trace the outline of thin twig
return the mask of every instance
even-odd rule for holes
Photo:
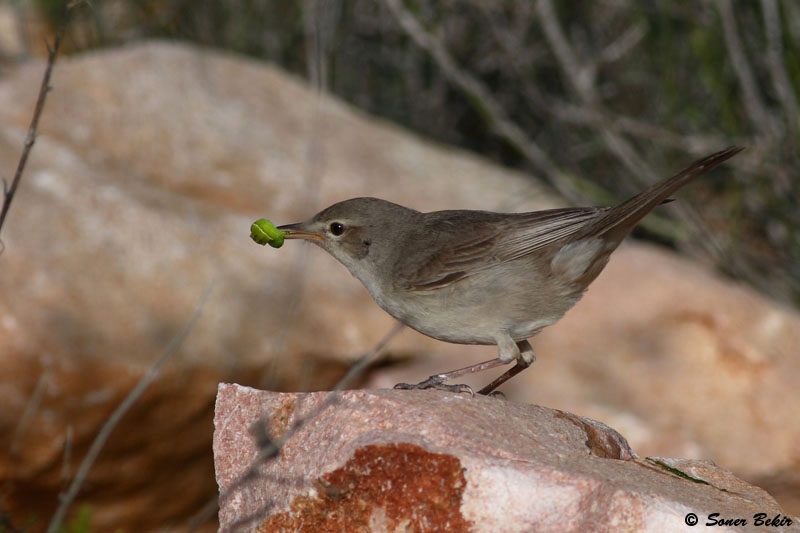
[[[638,45],[645,36],[648,28],[644,23],[636,23],[629,28],[619,37],[611,43],[603,48],[599,55],[599,61],[605,63],[613,63],[618,61],[630,51]]]
[[[544,35],[565,75],[567,83],[584,103],[591,103],[597,100],[596,93],[594,87],[596,68],[592,63],[584,64],[579,62],[561,27],[552,2],[539,0],[536,5],[536,9]]]
[[[541,50],[532,51],[527,48],[520,54],[520,38],[509,33],[508,27],[512,22],[504,19],[499,27],[486,12],[485,7],[482,3],[479,7],[486,16],[488,27],[495,39],[496,43],[505,55],[508,67],[519,79],[519,88],[525,92],[526,101],[541,112],[549,114],[559,120],[573,124],[590,125],[598,129],[603,125],[618,133],[624,133],[648,142],[652,142],[684,151],[698,157],[706,155],[728,141],[708,134],[675,133],[664,128],[644,121],[639,118],[620,114],[604,108],[590,109],[583,105],[574,104],[554,95],[544,95],[538,88],[527,83],[520,65],[524,62],[530,62],[532,56],[541,55]],[[648,28],[643,24],[637,24],[628,29],[623,35],[600,52],[600,61],[606,63],[618,60],[640,42]]]
[[[259,439],[260,443],[258,455],[252,460],[249,467],[229,486],[216,497],[209,501],[189,522],[188,531],[194,531],[212,517],[217,510],[219,503],[229,498],[242,486],[254,477],[258,470],[266,460],[276,457],[286,442],[310,421],[316,418],[324,411],[339,401],[341,391],[345,389],[371,365],[382,352],[391,340],[405,328],[403,324],[398,322],[372,349],[357,359],[322,402],[303,416],[297,418],[285,433],[271,440],[263,438]]]
[[[638,154],[630,143],[603,119],[607,116],[594,85],[593,69],[582,65],[573,50],[556,15],[552,0],[539,0],[536,7],[545,36],[553,51],[569,84],[582,102],[583,106],[587,113],[594,112],[599,119],[598,130],[606,146],[629,171],[632,175],[645,183],[653,183],[661,178]],[[717,238],[707,228],[695,211],[684,203],[673,207],[684,220],[694,236],[703,235],[693,240],[700,244],[708,255],[718,262],[724,257],[724,248]]]
[[[506,112],[484,84],[458,67],[455,61],[439,40],[423,29],[419,22],[404,6],[401,0],[383,0],[400,26],[413,41],[430,55],[447,79],[457,88],[462,91],[487,122],[491,130],[534,164],[547,176],[549,182],[566,198],[576,199],[574,183],[577,178],[562,171],[543,149],[509,118]]]
[[[47,95],[50,89],[50,79],[60,47],[68,25],[70,8],[66,7],[62,21],[58,29],[53,45],[48,48],[48,58],[47,63],[38,94],[32,119],[25,139],[23,151],[13,178],[9,187],[4,182],[4,196],[2,208],[0,212],[0,231],[1,231],[15,194],[20,183],[23,172],[36,139],[39,121],[43,111]]]
[[[736,24],[733,8],[730,0],[717,0],[716,4],[720,15],[724,37],[729,56],[741,89],[741,96],[742,104],[751,122],[765,139],[775,138],[779,137],[779,133],[776,129],[777,125],[769,113],[760,96],[754,74],[743,48]]]
[[[602,106],[595,87],[595,73],[594,62],[583,62],[579,61],[566,36],[555,12],[555,8],[550,0],[539,0],[536,5],[537,14],[546,39],[552,50],[564,75],[565,81],[573,90],[585,108],[589,111],[596,111],[599,117],[604,117]],[[646,183],[652,183],[658,179],[657,174],[638,156],[633,148],[626,139],[601,122],[598,126],[599,133],[607,146],[630,172],[635,176],[644,178]]]
[[[783,0],[782,4],[782,8],[785,14],[785,17],[787,33],[793,41],[794,46],[800,45],[800,7],[796,1],[797,0]]]
[[[11,440],[10,452],[12,459],[16,459],[20,451],[20,447],[30,424],[34,417],[38,409],[47,386],[49,376],[47,372],[43,372],[40,376],[28,402],[17,425]]]
[[[560,120],[574,124],[598,126],[604,124],[615,131],[658,144],[683,151],[698,157],[705,155],[724,144],[725,140],[709,134],[678,134],[656,125],[644,121],[638,118],[614,113],[604,109],[588,109],[584,106],[572,104],[563,101],[553,100],[548,110]]]
[[[783,114],[789,122],[789,129],[792,134],[797,134],[800,129],[800,113],[794,89],[789,79],[783,54],[783,42],[780,15],[776,0],[761,0],[767,41],[766,60],[777,96],[784,110]]]
[[[69,482],[70,476],[73,446],[74,434],[73,426],[70,423],[66,428],[66,432],[64,440],[64,446],[62,462],[62,470],[61,475],[62,485],[65,485]]]
[[[47,533],[57,533],[70,506],[76,497],[101,451],[112,433],[118,424],[156,378],[164,364],[177,352],[199,319],[203,308],[211,292],[214,283],[210,283],[204,291],[192,315],[185,325],[170,342],[160,357],[153,362],[135,386],[112,413],[97,434],[66,492],[61,495],[61,503],[52,518],[47,529]]]

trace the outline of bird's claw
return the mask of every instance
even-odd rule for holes
[[[469,385],[463,384],[456,384],[452,385],[443,383],[444,379],[438,375],[434,375],[423,381],[417,384],[399,383],[394,386],[394,389],[405,390],[426,390],[430,389],[441,390],[457,393],[462,393],[466,392],[473,396],[475,395],[474,391]]]

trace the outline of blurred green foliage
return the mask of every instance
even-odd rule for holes
[[[81,505],[75,512],[72,518],[67,525],[59,528],[60,533],[89,533],[93,530],[91,526],[92,510],[91,506],[87,505]],[[38,517],[31,516],[27,524],[23,525],[21,530],[12,528],[9,524],[7,528],[5,524],[0,523],[0,533],[7,533],[19,531],[25,532],[42,530],[43,525]],[[117,529],[114,533],[124,533],[124,530]]]
[[[92,512],[91,507],[87,505],[81,505],[76,512],[74,516],[67,526],[61,528],[61,533],[89,533],[91,530],[90,523]]]

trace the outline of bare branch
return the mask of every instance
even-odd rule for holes
[[[606,146],[637,179],[652,183],[661,178],[637,153],[631,144],[606,121],[607,115],[597,94],[594,84],[594,70],[580,64],[566,37],[556,14],[551,0],[538,0],[537,11],[546,38],[551,47],[568,82],[583,104],[582,110],[597,117],[598,130]],[[683,203],[674,207],[695,235],[703,234],[703,238],[695,238],[710,256],[719,261],[724,254],[722,244],[705,226],[695,211]]]
[[[793,40],[795,46],[800,45],[800,7],[796,1],[797,0],[784,0],[782,3],[782,7],[787,25],[788,34]]]
[[[526,49],[525,53],[520,54],[519,49],[522,45],[519,37],[513,36],[507,28],[512,21],[506,21],[498,27],[487,14],[488,27],[494,37],[496,42],[505,55],[510,69],[520,80],[519,89],[524,91],[527,101],[540,111],[549,114],[562,121],[574,124],[589,125],[599,128],[605,126],[618,133],[624,133],[644,140],[684,151],[699,157],[716,149],[728,141],[709,134],[705,135],[676,133],[634,117],[619,114],[606,109],[590,108],[568,102],[556,96],[543,94],[535,87],[525,82],[520,66],[523,61],[530,61],[530,56],[543,54],[539,49],[534,51]],[[647,30],[646,24],[636,24],[630,28],[619,38],[603,49],[601,55],[601,62],[610,62],[618,60],[640,42]],[[481,3],[479,6],[486,15],[485,5]]]
[[[50,81],[52,72],[68,23],[68,10],[66,8],[65,13],[52,46],[48,46],[49,53],[47,63],[38,94],[32,119],[26,137],[22,154],[10,186],[4,188],[4,196],[2,208],[0,212],[0,231],[1,231],[15,194],[19,185],[25,167],[36,138],[39,121],[44,108],[47,95],[50,89]]]
[[[330,47],[341,11],[341,1],[304,0],[302,10],[306,44],[306,69],[312,86],[321,93],[328,93],[329,61]]]
[[[64,440],[64,449],[63,453],[61,477],[62,483],[64,486],[68,483],[70,476],[72,456],[74,435],[73,425],[69,424],[66,429],[66,434]]]
[[[592,125],[599,126],[603,124],[617,132],[623,133],[673,148],[681,150],[696,156],[701,156],[712,151],[724,143],[723,139],[711,135],[687,134],[678,134],[634,117],[613,114],[612,112],[592,109],[564,102],[551,102],[550,111],[560,120],[575,124]]]
[[[524,131],[511,121],[505,111],[483,84],[458,67],[455,61],[440,42],[423,28],[410,12],[405,8],[401,0],[383,0],[401,27],[416,45],[428,52],[448,80],[466,95],[487,121],[491,129],[539,168],[558,191],[568,198],[575,198],[572,184],[577,179],[560,170],[554,161]]]
[[[792,133],[797,133],[800,128],[800,114],[794,88],[792,86],[786,71],[783,50],[782,34],[780,16],[776,0],[761,0],[762,10],[764,18],[767,43],[766,63],[769,69],[773,85],[783,108],[784,114],[789,122],[789,128]]]
[[[595,77],[593,68],[580,64],[566,37],[556,14],[551,0],[539,0],[536,5],[541,27],[558,61],[568,85],[572,88],[588,112],[596,112],[598,117],[604,117],[600,98],[597,95],[594,83]],[[655,182],[659,177],[636,153],[632,146],[625,139],[610,128],[604,122],[597,125],[605,144],[634,176],[644,176],[648,182]]]
[[[164,364],[177,352],[199,319],[203,308],[209,297],[213,284],[211,282],[204,291],[192,315],[185,325],[170,342],[162,354],[146,371],[135,386],[112,413],[97,434],[66,492],[61,495],[61,501],[48,526],[47,533],[56,533],[60,530],[61,524],[70,506],[76,497],[87,477],[89,472],[113,431],[132,406],[136,403],[151,383],[155,380]]]
[[[28,402],[17,425],[11,440],[10,452],[12,459],[16,459],[20,452],[20,448],[22,441],[35,414],[38,409],[47,386],[48,378],[48,374],[44,371],[40,376]]]
[[[637,23],[628,28],[621,36],[603,49],[600,53],[600,60],[605,63],[611,63],[619,60],[632,49],[636,47],[646,34],[648,29],[646,25],[642,23]]]
[[[550,0],[539,0],[536,5],[537,12],[546,38],[552,49],[565,75],[565,80],[568,84],[584,103],[592,103],[597,100],[594,88],[596,69],[592,64],[582,65],[577,58],[564,34],[552,3]]]
[[[761,99],[752,69],[744,52],[737,28],[733,10],[730,0],[717,0],[717,7],[720,14],[725,41],[729,56],[741,88],[742,104],[750,120],[762,136],[768,139],[779,137],[780,133],[777,129],[777,123],[773,120]]]

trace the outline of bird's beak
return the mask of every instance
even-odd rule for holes
[[[296,224],[291,224],[280,226],[276,229],[286,232],[285,239],[294,239],[317,240],[321,241],[325,239],[321,234],[307,230],[303,223],[294,223]]]

